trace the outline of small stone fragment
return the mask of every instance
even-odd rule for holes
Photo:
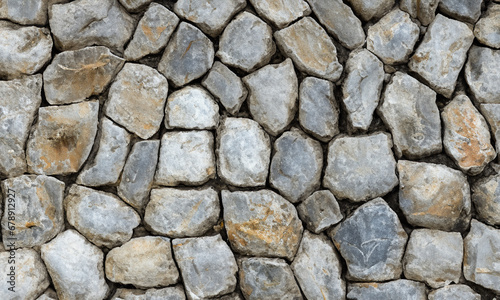
[[[373,0],[369,1],[361,0],[347,0],[351,5],[356,13],[361,16],[364,21],[368,21],[373,18],[378,18],[386,14],[393,6],[395,2],[394,0]]]
[[[498,71],[500,68],[500,50],[495,50],[485,47],[474,46],[470,49],[467,63],[465,67],[465,78],[469,87],[471,90],[476,100],[481,103],[495,103],[500,104],[500,85],[497,83],[500,79],[500,74]]]
[[[48,4],[52,1],[48,0],[0,0],[0,19],[6,19],[18,24],[23,25],[38,25],[42,26],[46,24],[47,20],[47,12]]]
[[[383,283],[353,283],[348,285],[348,289],[347,300],[399,300],[403,299],[408,300],[427,300],[426,287],[424,283],[422,283],[404,279],[397,280]]]
[[[57,294],[52,288],[48,288],[40,297],[36,298],[36,300],[58,300]]]
[[[481,300],[481,295],[477,293],[468,286],[463,284],[456,284],[452,285],[449,285],[439,289],[432,291],[428,296],[428,300],[447,300],[451,299],[460,300]]]
[[[343,215],[340,210],[339,205],[333,194],[328,189],[315,192],[300,204],[297,209],[300,219],[306,224],[307,229],[317,234],[333,225],[337,224],[343,219]]]
[[[133,12],[137,12],[139,11],[151,2],[153,1],[151,0],[119,0],[122,5],[129,11]]]
[[[500,49],[500,31],[497,29],[500,28],[500,5],[492,4],[488,8],[484,15],[479,20],[475,25],[474,30],[474,34],[478,41],[483,44],[490,47]]]
[[[439,8],[444,14],[461,21],[468,22],[473,24],[477,21],[481,14],[481,5],[484,0],[471,0],[467,1],[455,0],[439,0]]]
[[[490,225],[500,225],[500,175],[495,175],[482,179],[475,183],[472,187],[472,200],[477,213],[479,218],[486,223]]]
[[[266,0],[249,0],[255,9],[258,14],[263,18],[267,20],[271,23],[276,27],[281,28],[285,27],[292,22],[302,17],[310,14],[311,10],[308,4],[303,0],[286,0],[282,1]]]
[[[497,154],[499,153],[500,149],[500,103],[498,104],[490,104],[486,103],[488,104],[481,104],[480,106],[480,110],[483,115],[489,124],[493,135],[496,142],[495,147],[497,150]]]
[[[145,290],[137,289],[132,289],[118,288],[113,296],[111,300],[186,300],[184,290],[181,284],[174,286],[158,289],[153,288]]]
[[[428,26],[434,19],[436,14],[436,10],[439,4],[442,0],[402,0],[400,3],[400,9],[410,14],[413,18],[417,18],[423,26]]]

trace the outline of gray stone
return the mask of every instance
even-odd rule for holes
[[[116,122],[143,139],[147,139],[154,135],[158,130],[164,117],[164,113],[163,109],[166,101],[168,90],[168,82],[158,71],[148,66],[140,64],[127,63],[118,74],[109,91],[109,96],[105,106],[105,114]]]
[[[401,209],[410,225],[448,231],[460,231],[468,227],[471,216],[471,203],[469,186],[466,176],[461,172],[442,165],[427,163],[398,160],[398,170],[400,183],[399,196],[399,204]]]
[[[235,258],[228,245],[222,239],[220,235],[195,238],[177,239],[173,240],[173,248],[176,261],[180,269],[186,292],[188,299],[196,299],[209,298],[226,294],[233,292],[237,284],[236,275],[238,269]]]
[[[300,219],[306,224],[307,229],[317,234],[333,225],[338,223],[343,219],[343,215],[340,210],[339,205],[333,194],[328,189],[315,192],[300,204],[297,209]]]
[[[155,176],[155,183],[167,186],[174,186],[179,184],[194,185],[200,185],[215,177],[216,172],[215,165],[215,160],[213,148],[214,144],[214,139],[213,134],[209,131],[187,131],[183,132],[166,132],[163,136],[161,142],[160,155],[157,170]]]
[[[429,26],[423,40],[413,55],[410,59],[409,66],[411,70],[419,74],[434,90],[448,98],[450,98],[455,88],[458,76],[465,62],[467,56],[467,52],[472,44],[474,38],[472,30],[464,23],[454,20],[448,18],[438,14],[434,20]]]
[[[52,288],[48,288],[40,297],[36,298],[36,300],[58,300],[57,294]]]
[[[241,186],[261,186],[265,185],[269,169],[271,150],[269,137],[264,130],[260,127],[258,123],[250,119],[242,118],[227,118],[222,120],[221,125],[218,129],[217,136],[217,153],[218,157],[217,162],[218,175],[226,182],[232,185]]]
[[[442,0],[402,0],[400,3],[400,8],[404,11],[410,14],[414,19],[418,19],[423,26],[428,26],[434,19],[436,14],[436,10],[439,4]]]
[[[299,114],[298,119],[304,131],[310,134],[321,141],[327,142],[340,132],[338,127],[339,115],[339,109],[334,94],[334,85],[329,81],[313,77],[307,77],[300,83],[299,96]]]
[[[50,1],[48,0],[0,0],[0,19],[6,19],[21,25],[45,25],[47,21],[47,8]]]
[[[450,299],[463,300],[481,300],[481,295],[477,293],[468,286],[461,284],[454,284],[456,285],[451,285],[432,291],[428,296],[428,300],[446,300]]]
[[[331,39],[323,28],[313,19],[309,17],[304,18],[284,29],[275,32],[274,37],[282,53],[291,58],[298,69],[307,74],[333,81],[337,81],[341,75],[343,67],[337,60],[337,50]]]
[[[15,248],[29,248],[42,245],[52,239],[63,229],[64,221],[63,201],[65,184],[55,178],[42,175],[38,176],[32,175],[21,175],[23,176],[7,179],[2,182],[2,188],[4,195],[5,207],[2,222],[2,227],[3,243],[5,248],[9,247],[13,240],[15,244]]]
[[[500,79],[500,73],[496,71],[500,68],[500,50],[494,50],[484,47],[473,46],[469,52],[469,57],[465,69],[465,78],[472,93],[476,100],[481,103],[495,103],[500,104],[500,86],[498,82]]]
[[[496,142],[495,147],[497,150],[497,154],[499,153],[500,149],[500,103],[498,104],[490,104],[486,103],[488,104],[481,104],[480,106],[480,110],[483,115],[489,124],[491,129],[491,132]]]
[[[169,39],[179,22],[179,18],[172,12],[162,5],[155,3],[151,3],[144,15],[139,22],[132,39],[125,50],[124,57],[128,60],[137,60],[145,56],[158,53],[166,46]]]
[[[153,1],[151,0],[119,0],[122,5],[129,11],[134,12],[138,12],[151,2]]]
[[[247,96],[248,92],[241,79],[227,67],[223,64],[217,61],[216,60],[206,78],[202,80],[202,85],[213,94],[230,114],[235,115],[239,112],[240,108]]]
[[[104,256],[102,251],[97,247],[88,242],[85,238],[74,230],[69,229],[61,233],[53,240],[41,246],[41,256],[46,266],[60,300],[83,299],[93,300],[94,299],[104,299],[108,292],[109,288],[105,280],[103,266]]]
[[[348,114],[348,120],[349,124],[353,129],[365,131],[369,128],[373,118],[373,113],[378,105],[379,101],[385,74],[382,62],[376,56],[366,49],[351,52],[347,61],[345,69],[347,75],[342,85],[343,97],[343,102]]]
[[[392,8],[395,3],[395,0],[374,0],[370,1],[360,0],[348,0],[354,10],[364,21],[368,21],[373,18],[378,18],[384,15]]]
[[[498,175],[492,176],[482,179],[474,184],[472,187],[472,200],[476,209],[479,219],[490,225],[500,225],[500,174]]]
[[[475,25],[474,30],[474,34],[479,42],[490,47],[500,49],[500,32],[497,30],[500,26],[500,5],[492,4],[488,8],[484,15],[479,20]]]
[[[310,14],[311,10],[308,4],[303,0],[286,0],[282,1],[266,0],[249,0],[252,5],[258,14],[263,18],[267,20],[271,23],[276,27],[281,28],[288,26],[292,22],[302,17]]]
[[[186,299],[183,287],[180,285],[173,286],[159,289],[154,289],[154,288],[146,290],[136,289],[132,289],[118,288],[113,296],[110,300],[184,300]]]
[[[395,9],[383,17],[375,24],[369,27],[367,35],[367,49],[374,53],[376,55],[386,64],[392,64],[407,63],[409,56],[413,51],[415,45],[419,37],[419,33],[420,31],[418,25],[413,22],[408,14],[398,9]]]
[[[239,294],[240,293],[234,292],[230,294],[228,294],[214,299],[223,300],[241,300],[245,299]]]
[[[302,234],[303,227],[295,208],[291,203],[272,191],[268,190],[242,192],[230,192],[223,189],[222,197],[224,220],[226,231],[233,250],[241,254],[255,256],[278,257],[286,258],[292,260],[299,246]]]
[[[2,34],[2,38],[0,41],[0,77],[11,79],[25,75],[31,75],[38,71],[51,59],[51,55],[53,43],[50,32],[47,28],[43,28],[32,26],[22,26],[6,21],[0,21],[0,31]]]
[[[399,157],[404,156],[411,159],[414,159],[436,154],[442,151],[441,131],[441,122],[438,108],[436,104],[436,93],[431,89],[405,73],[396,72],[391,81],[387,86],[385,90],[382,103],[378,109],[378,113],[391,132],[393,137],[395,154]]]
[[[481,5],[484,0],[471,0],[467,1],[455,0],[439,0],[439,8],[444,14],[461,21],[468,22],[473,24],[477,21],[481,14]]]
[[[364,201],[388,194],[398,183],[398,179],[395,172],[396,168],[396,163],[391,149],[392,143],[388,134],[382,133],[378,133],[367,136],[349,137],[340,137],[335,139],[329,144],[327,162],[323,184],[326,187],[339,199],[348,199],[355,202]]]
[[[325,235],[315,235],[305,230],[299,249],[291,267],[302,290],[307,299],[345,299],[346,289],[345,281],[341,278],[342,270],[342,266],[340,258],[331,241]]]
[[[348,289],[347,299],[352,300],[399,300],[403,299],[408,300],[427,300],[425,284],[405,279],[400,279],[394,281],[382,283],[355,283],[349,284]]]
[[[41,96],[42,82],[42,75],[35,75],[9,81],[0,81],[0,129],[0,154],[0,175],[11,177],[22,175],[27,169],[25,150],[24,147],[29,134],[30,129],[42,100]]]
[[[240,268],[239,273],[240,283],[240,287],[245,299],[249,300],[270,299],[288,299],[301,300],[303,299],[290,266],[282,259],[274,258],[262,258],[252,257],[250,258],[243,258],[238,261]]]
[[[251,72],[259,68],[268,63],[276,51],[276,47],[272,38],[272,30],[270,26],[254,15],[248,12],[242,12],[232,20],[221,35],[217,55],[224,64],[244,70],[246,72]]]

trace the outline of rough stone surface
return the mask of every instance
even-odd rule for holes
[[[47,21],[47,11],[48,5],[50,1],[48,0],[0,0],[0,19],[7,19],[18,24],[25,25],[45,25]]]
[[[487,46],[494,48],[500,48],[500,33],[498,29],[500,26],[500,5],[493,4],[488,7],[486,12],[482,18],[475,24],[474,30],[474,34],[478,41]]]
[[[409,13],[413,18],[417,18],[423,26],[427,26],[435,19],[436,11],[441,0],[402,0],[400,3],[400,8],[405,11]]]
[[[303,0],[285,0],[281,1],[267,0],[248,0],[253,6],[258,14],[263,18],[267,20],[275,26],[281,28],[288,26],[292,22],[306,15],[310,14],[311,10],[308,4]]]
[[[40,297],[36,298],[36,300],[58,300],[57,295],[57,293],[51,288],[50,288],[46,290]]]
[[[328,228],[329,227],[338,223],[343,219],[343,215],[340,210],[339,205],[333,194],[328,189],[315,192],[300,204],[297,209],[300,219],[304,222],[308,230],[314,233],[318,233]]]
[[[186,300],[184,290],[181,285],[178,285],[169,287],[157,289],[153,288],[147,290],[135,289],[131,289],[119,288],[110,300]]]
[[[402,299],[409,300],[427,300],[426,291],[426,284],[404,279],[400,279],[398,280],[382,283],[357,283],[349,284],[348,287],[347,299],[352,300],[398,300]]]
[[[473,46],[469,52],[469,57],[465,69],[465,78],[472,93],[476,100],[481,103],[495,103],[500,104],[500,85],[497,84],[500,79],[500,75],[497,71],[500,67],[500,50],[494,50],[484,47]]]
[[[496,142],[495,146],[498,155],[500,148],[500,104],[485,104],[480,104],[480,110],[484,117],[488,122],[491,129],[491,132]]]
[[[394,4],[396,2],[393,0],[374,0],[370,1],[360,0],[347,0],[351,5],[356,13],[361,16],[361,17],[365,22],[373,18],[378,18],[386,14]]]
[[[484,0],[471,0],[467,1],[453,0],[441,0],[435,2],[439,2],[439,10],[445,14],[451,17],[461,21],[472,23],[472,24],[476,22],[481,14],[481,5]]]
[[[468,286],[461,284],[457,284],[455,285],[451,285],[432,291],[428,296],[428,300],[446,300],[450,299],[463,300],[481,300],[481,295],[477,293]]]
[[[483,179],[475,183],[472,187],[472,200],[476,209],[479,219],[490,225],[500,225],[500,175],[495,175]]]
[[[119,0],[122,5],[129,11],[134,12],[139,11],[140,9],[144,7],[151,2],[153,1],[151,0]]]

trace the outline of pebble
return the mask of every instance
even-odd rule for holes
[[[473,184],[472,189],[472,200],[476,209],[477,214],[479,219],[487,224],[492,225],[500,225],[500,174],[484,178],[480,180]]]
[[[384,15],[394,6],[395,2],[394,0],[374,0],[370,1],[360,0],[347,0],[351,5],[356,13],[360,16],[363,21],[368,21],[374,18],[378,18]]]
[[[157,289],[153,288],[145,290],[138,289],[134,289],[118,288],[113,296],[111,300],[186,300],[184,290],[181,285],[177,285],[164,288]]]
[[[400,3],[400,8],[404,11],[410,14],[414,19],[418,19],[423,26],[428,26],[435,18],[437,9],[439,4],[442,0],[402,0]]]
[[[327,190],[321,190],[315,192],[304,200],[301,204],[296,207],[300,218],[305,224],[306,228],[312,232],[317,234],[333,225],[337,224],[343,219],[343,215],[340,210],[338,202],[332,193]]]
[[[428,298],[430,300],[446,300],[450,299],[463,300],[481,300],[481,295],[477,293],[467,285],[459,284],[449,285],[439,289],[433,291],[429,293]]]
[[[441,0],[435,2],[439,2],[439,10],[444,14],[456,19],[464,22],[468,22],[473,24],[477,21],[481,14],[481,7],[483,0],[471,0],[467,1],[453,0]]]
[[[37,25],[42,26],[47,23],[47,10],[50,0],[20,0],[16,1],[2,0],[0,8],[0,19],[6,19],[15,23],[22,25]]]
[[[310,14],[311,10],[308,4],[303,0],[286,0],[282,1],[266,0],[248,0],[252,5],[258,14],[264,19],[270,22],[274,26],[278,28],[283,28],[287,26],[292,22],[302,17]]]
[[[500,76],[497,71],[500,67],[500,50],[495,50],[485,47],[473,46],[469,52],[469,57],[465,69],[465,78],[470,89],[475,99],[481,103],[493,103],[500,104],[500,87],[498,83]]]
[[[496,4],[491,4],[488,8],[483,16],[479,20],[475,25],[474,30],[474,34],[477,40],[481,43],[487,46],[498,49],[500,48],[500,32],[497,30],[500,26],[500,5]]]
[[[426,285],[422,283],[404,279],[398,279],[398,280],[382,283],[353,283],[348,285],[347,300],[399,300],[403,299],[408,300],[427,300]]]

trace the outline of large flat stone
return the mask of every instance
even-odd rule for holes
[[[426,287],[424,283],[403,279],[381,283],[372,282],[370,283],[353,283],[348,285],[347,299],[352,300],[399,300],[403,299],[408,300],[426,300],[427,298]]]
[[[292,22],[302,17],[311,13],[311,10],[308,4],[303,0],[287,0],[283,1],[265,0],[248,0],[252,5],[258,14],[263,18],[267,20],[271,23],[276,27],[281,28],[288,26]]]
[[[495,103],[500,104],[500,85],[497,84],[500,79],[500,73],[496,71],[500,68],[500,50],[495,50],[485,47],[473,46],[469,52],[469,57],[465,69],[465,78],[470,89],[475,99],[481,103]]]
[[[500,32],[496,29],[500,27],[500,5],[496,4],[491,4],[488,8],[484,15],[479,20],[475,25],[474,30],[474,34],[478,41],[483,44],[490,47],[498,49],[500,48]]]
[[[479,219],[490,225],[500,225],[500,175],[494,175],[480,180],[474,183],[472,187],[472,200],[476,209],[477,214]]]

